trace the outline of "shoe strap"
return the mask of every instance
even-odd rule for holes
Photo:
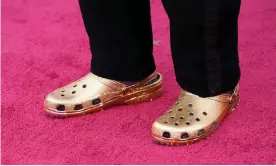
[[[158,72],[155,72],[153,73],[143,80],[136,83],[132,85],[128,86],[124,88],[124,91],[127,91],[128,89],[132,89],[144,86],[146,85],[151,81],[156,78],[158,74],[156,73]]]

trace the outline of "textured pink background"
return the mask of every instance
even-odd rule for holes
[[[89,71],[90,55],[87,37],[83,25],[78,5],[77,0],[2,0],[2,7],[2,139],[2,164],[231,164],[276,164],[276,31],[276,0],[243,0],[240,18],[240,63],[242,71],[241,88],[241,101],[240,106],[210,138],[197,144],[181,147],[170,147],[158,145],[152,142],[150,133],[151,123],[174,102],[180,90],[175,81],[174,73],[170,55],[169,44],[168,19],[159,0],[152,0],[152,17],[154,36],[155,40],[160,40],[160,45],[155,47],[154,53],[158,69],[164,76],[165,94],[160,98],[150,103],[127,107],[121,106],[102,112],[81,117],[66,119],[56,119],[46,116],[43,111],[43,101],[46,94],[56,88],[80,77]]]

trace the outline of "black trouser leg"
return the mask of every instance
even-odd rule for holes
[[[105,78],[121,81],[136,81],[141,80],[155,71],[155,66],[152,54],[152,32],[150,16],[150,4],[149,0],[79,0],[81,10],[84,22],[90,41],[90,45],[93,58],[92,57],[91,69],[92,73]]]
[[[163,0],[164,7],[169,17],[170,21],[171,45],[173,59],[177,81],[182,88],[188,91],[203,97],[212,96],[234,89],[240,78],[240,72],[238,60],[238,54],[237,45],[238,41],[237,34],[237,24],[240,5],[240,0]]]

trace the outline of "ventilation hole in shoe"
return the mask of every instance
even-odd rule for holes
[[[216,129],[217,125],[216,123],[212,123],[211,128],[212,130]]]
[[[167,124],[169,122],[166,121],[163,123]]]
[[[65,92],[65,90],[60,91],[63,92]]]
[[[179,103],[179,101],[177,101],[176,104],[177,106]]]
[[[59,105],[55,108],[59,111],[64,111],[65,110],[65,106],[63,105]]]
[[[76,92],[77,91],[72,91],[72,94],[75,94]]]
[[[185,118],[181,116],[180,119],[184,119]]]
[[[190,125],[190,123],[188,122],[185,123],[188,125]]]
[[[181,139],[185,139],[189,137],[189,134],[188,133],[184,133],[181,135]]]
[[[180,124],[176,123],[174,124],[177,126]]]
[[[167,113],[172,113],[172,110],[171,110]]]
[[[102,102],[101,101],[99,98],[95,98],[97,99],[92,100],[92,105],[96,105]]]
[[[202,114],[206,116],[208,114],[206,112],[202,112],[204,113]]]
[[[192,104],[188,104],[189,109],[190,108],[194,106]]]
[[[200,121],[200,119],[198,118],[196,118],[196,121]]]
[[[181,106],[179,109],[178,107],[178,111],[182,111],[183,109]]]
[[[83,108],[82,104],[77,104],[79,105],[75,105],[74,110],[79,110]]]
[[[172,117],[169,118],[174,119],[173,115]]]
[[[75,87],[77,87],[77,85],[72,86]]]
[[[61,96],[66,96],[63,94],[61,94]]]
[[[88,86],[85,84],[81,87],[86,88]]]
[[[161,135],[166,138],[170,138],[170,133],[169,132],[165,132]]]
[[[189,113],[190,117],[191,116],[195,115],[193,113]]]
[[[199,130],[198,135],[200,136],[204,134],[205,134],[205,130],[204,129],[200,129],[202,130]]]

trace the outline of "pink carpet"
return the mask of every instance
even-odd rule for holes
[[[82,76],[89,71],[90,57],[88,42],[78,6],[77,0],[2,0],[2,7],[2,139],[2,164],[232,164],[276,164],[276,31],[276,0],[243,0],[240,18],[240,38],[239,45],[242,74],[241,85],[241,102],[239,107],[211,137],[197,144],[181,147],[160,146],[152,142],[150,133],[151,123],[173,103],[177,96],[180,89],[176,84],[169,49],[168,19],[159,0],[152,0],[152,12],[154,39],[160,41],[159,45],[155,46],[154,52],[158,69],[164,76],[165,93],[162,97],[150,103],[135,105],[127,107],[122,106],[86,116],[66,119],[57,119],[46,116],[43,111],[43,101],[46,94],[57,87],[64,85]]]

